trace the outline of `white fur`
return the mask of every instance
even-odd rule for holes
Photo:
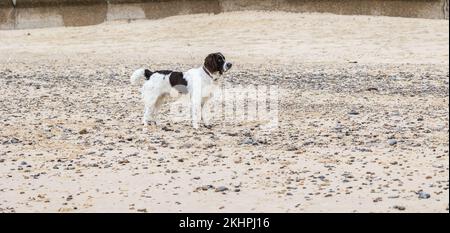
[[[145,72],[145,68],[141,68],[133,72],[132,76],[130,77],[130,81],[132,84],[136,84],[142,79],[146,76],[144,76]]]
[[[142,88],[142,97],[145,105],[143,121],[144,125],[146,125],[150,122],[157,124],[157,114],[162,104],[166,101],[168,96],[171,96],[177,95],[177,90],[171,86],[169,79],[169,75],[165,75],[158,73],[154,73],[149,80],[145,82]],[[194,128],[198,128],[198,124],[202,117],[202,108],[212,96],[214,88],[214,84],[212,78],[204,71],[202,67],[191,69],[183,73],[184,78],[188,83],[187,88],[191,101],[191,109],[192,123]],[[142,68],[135,71],[129,80],[134,84],[145,77],[145,69]]]

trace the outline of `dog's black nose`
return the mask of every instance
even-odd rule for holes
[[[230,69],[232,67],[232,63],[227,63],[226,65],[227,69]]]

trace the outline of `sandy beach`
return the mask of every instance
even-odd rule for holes
[[[437,20],[408,18],[243,11],[212,15],[204,14],[177,16],[155,20],[120,21],[104,23],[96,26],[0,31],[0,212],[449,212],[449,39],[449,20]],[[235,66],[217,81],[221,84],[243,85],[277,85],[280,89],[278,129],[268,132],[261,129],[261,121],[246,121],[235,124],[215,121],[212,128],[192,129],[189,122],[177,123],[163,117],[169,113],[169,105],[162,106],[162,125],[143,130],[141,120],[143,107],[138,86],[130,85],[129,76],[138,67],[184,70],[201,65],[206,54],[221,51]]]

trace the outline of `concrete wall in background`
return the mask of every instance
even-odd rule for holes
[[[293,12],[324,12],[351,15],[377,15],[407,17],[415,17],[437,19],[448,19],[448,0],[0,0],[0,29],[17,29],[62,26],[75,26],[92,25],[114,20],[153,19],[183,14],[208,13],[217,13],[230,11],[251,10],[273,10]]]

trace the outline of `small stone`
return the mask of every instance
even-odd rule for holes
[[[21,142],[20,141],[20,140],[16,138],[12,138],[8,140],[3,142],[3,144],[13,144]]]
[[[228,190],[228,188],[224,186],[220,186],[216,188],[215,191],[216,192],[223,192]]]
[[[421,199],[428,199],[432,196],[430,194],[422,191],[419,191],[418,194],[418,198]]]
[[[344,127],[339,123],[338,122],[334,128],[335,130],[339,130],[338,131],[343,129]]]
[[[83,129],[78,132],[80,134],[87,134],[88,133],[87,129]]]
[[[178,148],[183,149],[188,149],[192,147],[194,145],[190,143],[186,143],[182,145]]]
[[[143,209],[137,209],[138,213],[139,212],[147,213],[147,209],[145,208],[141,208]]]
[[[165,125],[162,129],[162,130],[167,131],[173,131],[173,129],[171,129],[166,126]]]
[[[397,140],[395,139],[389,139],[388,142],[388,144],[392,146],[397,144]]]
[[[199,188],[204,191],[205,191],[209,189],[213,189],[214,187],[211,185],[204,185]]]
[[[125,159],[121,160],[117,163],[124,165],[122,164],[125,164],[129,163],[129,160]]]
[[[255,145],[258,143],[256,142],[251,138],[244,138],[246,139],[242,140],[241,144],[254,145]]]
[[[403,211],[406,209],[404,206],[395,205],[394,207],[393,205],[393,208],[398,210]]]
[[[372,201],[376,203],[381,201],[384,200],[380,197],[378,197],[374,199],[374,200]]]
[[[315,142],[311,139],[308,140],[303,143],[303,146],[313,145],[314,143]]]
[[[347,113],[350,115],[359,115],[359,111],[358,113],[356,110],[352,110]]]

